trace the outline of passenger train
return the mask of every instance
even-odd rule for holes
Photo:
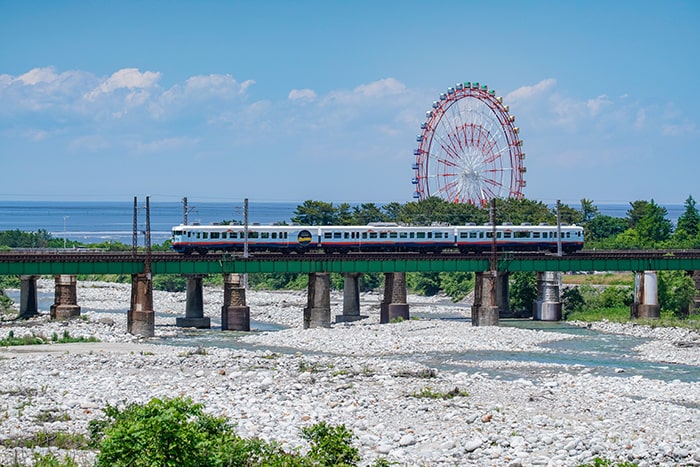
[[[457,249],[463,253],[491,251],[494,230],[492,225],[434,226],[404,226],[392,223],[375,223],[363,226],[297,226],[249,225],[248,230],[247,247],[249,252],[260,252],[303,253],[311,250],[329,253],[366,252],[400,252],[439,253],[445,250]],[[245,227],[241,225],[179,225],[172,228],[172,250],[186,255],[196,252],[203,255],[211,251],[243,252],[245,247]],[[557,226],[545,225],[505,225],[497,225],[495,230],[497,250],[557,251]],[[561,225],[561,244],[563,252],[573,252],[583,248],[584,236],[583,228],[576,225]]]

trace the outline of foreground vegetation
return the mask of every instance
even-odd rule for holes
[[[194,466],[202,467],[249,466],[307,467],[356,466],[362,461],[358,448],[353,445],[355,434],[343,425],[334,426],[323,422],[300,428],[300,437],[308,443],[307,449],[284,450],[276,441],[268,442],[258,439],[245,439],[236,435],[233,424],[223,417],[216,417],[206,413],[202,404],[194,403],[191,399],[179,397],[170,399],[155,398],[144,404],[130,404],[122,408],[107,405],[104,411],[105,417],[89,422],[89,435],[41,432],[26,439],[11,439],[4,442],[5,447],[58,447],[62,449],[94,450],[98,453],[95,466],[166,467]],[[77,462],[68,455],[61,459],[53,454],[37,455],[33,458],[36,467],[77,467]],[[626,462],[620,463],[597,457],[591,462],[578,467],[633,467],[638,465]],[[387,459],[381,458],[369,465],[376,467],[393,465]],[[456,389],[438,398],[450,398],[467,394]],[[416,397],[436,397],[434,392]],[[16,462],[12,467],[20,467]]]

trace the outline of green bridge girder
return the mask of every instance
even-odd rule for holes
[[[151,262],[152,274],[288,273],[334,272],[338,273],[399,272],[479,272],[491,269],[488,256],[469,257],[444,255],[423,255],[414,257],[390,256],[369,259],[338,255],[315,258],[305,255],[271,258],[252,257],[247,259],[226,255],[212,256],[205,258],[193,258],[182,256],[164,258],[154,257]],[[504,272],[531,271],[632,271],[655,270],[700,270],[700,251],[690,255],[658,254],[641,255],[637,253],[631,253],[627,256],[618,254],[607,257],[599,252],[595,257],[576,254],[559,257],[551,255],[522,255],[501,252],[498,257],[497,268]],[[133,274],[145,272],[145,255],[116,258],[112,255],[105,255],[105,261],[88,261],[75,256],[63,259],[60,255],[10,260],[0,257],[0,275],[32,275]]]

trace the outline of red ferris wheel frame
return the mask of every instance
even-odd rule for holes
[[[502,104],[502,98],[494,96],[496,92],[476,83],[460,83],[441,94],[439,100],[433,102],[432,109],[426,113],[426,120],[421,126],[421,133],[417,138],[418,148],[413,151],[417,161],[412,165],[415,172],[412,182],[415,186],[414,198],[423,199],[433,196],[437,196],[453,202],[483,205],[493,198],[522,198],[526,183],[523,176],[526,171],[523,162],[522,140],[518,138],[519,128],[513,125],[515,117],[509,114],[509,107]]]

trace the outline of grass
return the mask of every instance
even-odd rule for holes
[[[634,273],[607,272],[602,274],[566,274],[562,275],[562,280],[563,284],[572,285],[580,285],[584,284],[593,285],[622,286],[634,286]]]
[[[677,327],[690,329],[700,332],[700,315],[692,315],[685,319],[680,319],[676,317],[670,312],[662,311],[659,319],[630,319],[630,307],[621,306],[623,307],[606,308],[577,312],[573,312],[567,315],[566,321],[578,321],[589,322],[606,321],[618,323],[631,323],[653,327]]]
[[[10,330],[7,337],[3,339],[0,339],[0,346],[6,347],[7,346],[35,345],[53,343],[69,343],[92,342],[100,342],[96,337],[72,337],[66,329],[60,338],[55,332],[50,339],[40,335],[28,335],[20,337],[14,337],[14,330]]]
[[[455,397],[468,397],[468,392],[461,390],[457,387],[449,391],[445,392],[434,391],[429,387],[425,387],[419,392],[411,394],[411,396],[417,398],[438,399],[447,400],[451,399]]]

